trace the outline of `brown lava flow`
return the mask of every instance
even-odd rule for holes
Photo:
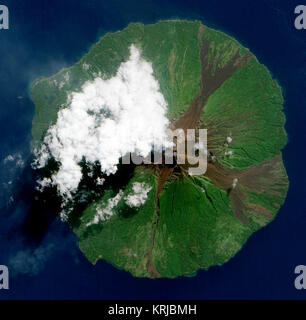
[[[211,156],[208,160],[207,170],[205,174],[217,187],[227,191],[235,217],[245,224],[249,223],[246,209],[251,208],[245,202],[245,192],[238,186],[233,189],[233,180],[238,178],[239,184],[255,190],[274,192],[278,191],[271,190],[263,185],[259,178],[263,176],[273,178],[277,169],[281,162],[281,157],[279,156],[256,165],[242,171],[224,168],[215,160],[213,162]],[[216,67],[213,71],[213,63],[209,59],[209,43],[204,39],[200,48],[201,73],[200,84],[200,91],[197,95],[191,102],[190,107],[177,119],[170,126],[172,130],[179,129],[199,129],[200,119],[204,107],[210,95],[214,93],[218,88],[252,57],[251,52],[241,56],[238,49],[227,64],[222,67]],[[165,184],[175,173],[174,167],[170,167],[166,165],[160,165],[156,167],[158,172],[157,185],[157,190],[155,200],[155,218],[151,232],[149,249],[147,255],[147,262],[146,267],[149,277],[156,278],[161,277],[156,269],[152,260],[152,252],[154,245],[154,238],[159,218],[159,196],[163,189]],[[252,210],[255,212],[268,218],[272,217],[271,213],[266,209],[258,205],[253,205]],[[181,175],[186,170],[186,166],[175,165],[175,169],[181,171]],[[209,137],[208,139],[208,150],[209,148]],[[201,35],[203,30],[199,30]]]

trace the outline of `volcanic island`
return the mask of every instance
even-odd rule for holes
[[[288,178],[283,164],[281,151],[287,140],[284,128],[283,100],[281,88],[268,71],[251,52],[225,33],[211,29],[198,21],[173,20],[157,22],[151,25],[132,23],[121,31],[105,34],[78,62],[50,77],[37,79],[31,85],[31,95],[35,108],[32,130],[33,148],[37,152],[46,141],[47,130],[58,121],[59,111],[68,107],[71,92],[82,92],[84,83],[91,83],[97,78],[110,79],[116,75],[121,65],[129,60],[132,45],[140,52],[143,59],[151,64],[159,89],[167,104],[166,116],[172,129],[207,129],[208,164],[206,174],[190,177],[186,165],[118,165],[118,170],[112,174],[104,174],[99,161],[90,164],[85,157],[79,164],[82,168],[82,177],[72,200],[79,204],[70,209],[67,221],[79,239],[79,248],[90,262],[94,264],[100,259],[104,259],[116,267],[128,271],[135,277],[168,278],[195,274],[198,270],[224,264],[238,252],[253,233],[273,220],[285,199],[288,187]],[[47,163],[53,174],[61,165],[58,159],[50,166],[52,159]],[[51,174],[43,171],[51,183],[56,187]]]

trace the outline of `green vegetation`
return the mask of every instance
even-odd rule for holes
[[[164,276],[169,277],[173,277],[185,274],[191,274],[201,268],[207,268],[213,265],[223,263],[233,256],[241,247],[251,233],[251,230],[240,222],[234,217],[230,206],[230,202],[225,192],[215,187],[207,178],[198,177],[191,179],[175,180],[167,185],[160,197],[160,217],[155,237],[155,244],[153,252],[153,261],[158,271]]]
[[[210,97],[203,111],[202,117],[204,126],[209,131],[218,129],[211,140],[209,147],[218,157],[220,163],[226,167],[239,169],[243,169],[279,154],[279,152],[286,143],[286,135],[283,128],[284,120],[284,116],[282,112],[282,105],[283,101],[280,88],[274,79],[273,81],[266,67],[258,63],[256,59],[252,58],[246,65],[242,67],[213,94]],[[232,142],[226,145],[226,139],[229,135],[233,138]],[[232,150],[234,155],[228,156],[225,153]]]
[[[84,211],[79,225],[73,226],[73,229],[80,239],[79,246],[86,256],[88,260],[94,263],[100,258],[107,260],[119,268],[129,270],[132,274],[145,277],[146,273],[146,261],[145,256],[148,250],[150,243],[150,233],[154,219],[156,184],[156,178],[153,170],[147,169],[143,169],[137,168],[134,176],[124,190],[120,201],[113,209],[114,215],[108,220],[99,224],[94,224],[90,226],[85,226],[93,219],[97,212],[98,207],[104,208],[110,198],[116,196],[116,192],[110,189],[103,196],[100,200],[92,204]],[[148,198],[144,205],[138,208],[131,208],[125,203],[124,199],[131,191],[132,186],[134,182],[144,182],[152,188],[148,194]]]
[[[141,46],[143,50],[143,55],[147,60],[152,62],[155,77],[159,80],[161,90],[168,104],[168,115],[169,119],[173,119],[181,112],[187,109],[191,101],[199,91],[200,71],[199,47],[200,45],[199,32],[200,22],[174,22],[167,21],[161,22],[154,25],[145,26],[145,30]]]

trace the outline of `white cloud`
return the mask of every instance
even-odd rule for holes
[[[43,191],[45,187],[52,185],[52,180],[49,178],[45,178],[41,180],[38,180],[37,183],[38,183],[37,190]]]
[[[59,110],[56,124],[50,127],[44,140],[46,146],[43,146],[38,154],[37,167],[45,166],[47,159],[52,157],[60,163],[59,171],[51,177],[52,183],[64,197],[69,198],[72,192],[76,190],[82,177],[81,169],[78,164],[84,156],[89,163],[100,162],[102,172],[108,175],[116,172],[119,159],[124,155],[130,152],[134,152],[143,157],[147,156],[151,150],[153,142],[156,146],[162,146],[167,138],[166,130],[169,122],[166,116],[167,104],[160,90],[159,85],[153,74],[152,64],[142,59],[140,51],[133,44],[130,49],[130,56],[129,60],[121,64],[115,76],[107,80],[97,78],[92,82],[86,82],[79,93],[75,92],[70,95],[68,107]]]
[[[232,156],[234,152],[231,150],[230,151],[226,151],[225,154],[227,156]]]
[[[15,275],[20,274],[36,275],[43,269],[44,265],[54,250],[54,244],[50,244],[45,247],[43,246],[39,247],[33,251],[31,250],[20,251],[16,253],[16,255],[10,258],[9,265]]]
[[[232,183],[232,187],[233,189],[237,186],[238,180],[237,178],[234,178]]]
[[[85,226],[89,226],[93,224],[97,224],[101,221],[105,221],[109,219],[114,213],[113,208],[117,206],[123,195],[123,191],[121,189],[116,196],[112,198],[108,199],[107,203],[105,207],[97,207],[97,212],[92,221],[86,224],[88,225]]]
[[[119,201],[123,198],[124,192],[120,189],[116,196],[107,200],[106,204],[99,205],[96,209],[96,214],[93,219],[93,220],[86,224],[86,226],[91,226],[89,225],[97,224],[101,221],[105,221],[115,214],[114,208],[118,205]],[[134,182],[132,188],[132,193],[124,197],[124,200],[127,205],[131,207],[138,207],[142,205],[146,202],[148,196],[148,192],[152,189],[148,184],[144,183]]]
[[[8,203],[9,205],[13,203],[14,201],[14,197],[12,196],[10,196]]]
[[[14,157],[12,155],[8,155],[8,156],[3,159],[5,160],[3,160],[6,165],[7,162],[14,161]]]
[[[133,193],[130,194],[124,198],[125,201],[128,206],[133,207],[138,207],[142,205],[146,202],[148,196],[148,192],[152,189],[150,186],[145,183],[134,182],[133,185],[132,190],[133,188]]]
[[[90,67],[90,65],[86,63],[83,63],[82,68],[87,71]]]
[[[99,176],[96,180],[96,184],[99,185],[103,185],[105,181],[105,179],[103,178],[99,178]]]
[[[63,81],[61,81],[58,86],[60,90],[61,89],[62,89],[65,84],[65,82]]]
[[[232,141],[232,137],[228,136],[226,139],[227,143],[231,143]]]
[[[65,81],[68,82],[69,82],[70,77],[69,72],[66,72],[64,76]]]
[[[10,154],[4,158],[4,161],[3,159],[4,164],[6,164],[10,162],[15,162],[16,167],[20,167],[20,168],[24,166],[24,162],[22,158],[22,155],[19,153],[17,153],[13,155]]]

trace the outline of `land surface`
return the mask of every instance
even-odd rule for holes
[[[187,176],[188,165],[173,165],[139,166],[121,170],[113,177],[107,178],[100,195],[71,217],[69,223],[79,238],[80,249],[93,264],[101,257],[119,268],[126,270],[138,277],[175,277],[194,273],[198,270],[226,262],[238,252],[251,234],[272,221],[284,201],[288,187],[288,179],[282,161],[281,150],[287,141],[284,129],[283,100],[281,90],[265,66],[259,63],[254,55],[232,38],[221,32],[213,30],[197,22],[175,20],[171,21],[162,21],[152,25],[132,24],[122,31],[107,34],[99,40],[79,62],[49,78],[39,79],[32,84],[31,93],[35,108],[32,131],[34,148],[39,146],[48,127],[56,121],[57,111],[66,105],[69,92],[80,90],[85,81],[92,80],[99,75],[106,79],[114,76],[120,64],[128,59],[130,45],[134,44],[141,49],[142,56],[153,64],[154,75],[160,85],[160,89],[168,104],[168,117],[171,122],[171,128],[195,129],[204,128],[208,130],[209,161],[207,171],[203,176]],[[121,190],[128,196],[134,182],[144,182],[151,187],[146,203],[138,208],[130,208],[121,200],[114,209],[115,213],[109,220],[87,227],[95,214],[98,206],[104,205]],[[84,64],[89,65],[88,69],[83,68]],[[227,137],[233,139],[229,143]]]

